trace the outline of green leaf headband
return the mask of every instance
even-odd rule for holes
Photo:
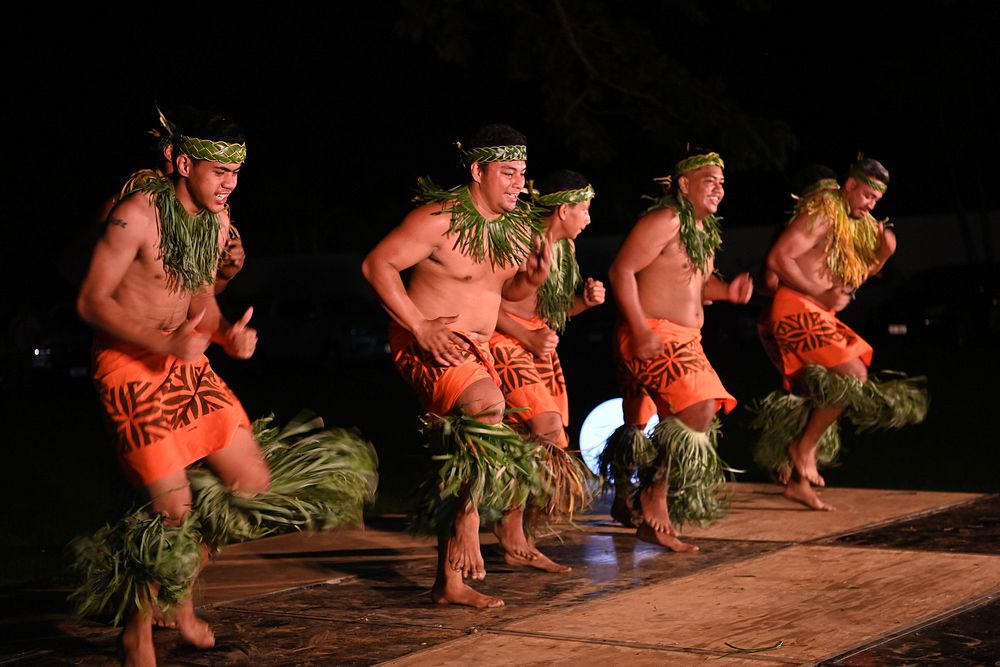
[[[827,190],[838,190],[840,187],[836,179],[830,178],[822,178],[804,188],[802,192],[798,196],[801,198],[805,198],[822,191]]]
[[[196,159],[212,161],[223,163],[243,163],[246,159],[246,147],[245,143],[238,144],[221,141],[213,141],[182,135],[177,135],[176,146],[179,151]]]
[[[537,204],[545,207],[550,208],[564,204],[577,204],[591,199],[596,195],[592,185],[588,184],[587,186],[578,189],[558,191],[541,196],[537,198]]]
[[[461,155],[462,163],[466,166],[470,166],[476,162],[482,163],[497,162],[527,161],[526,145],[493,146],[479,147],[468,150],[462,149],[461,143],[455,143]]]
[[[871,177],[855,167],[852,166],[849,172],[849,176],[879,192],[884,194],[887,190],[887,185],[881,181]]]
[[[674,172],[674,177],[679,177],[684,174],[699,168],[710,165],[718,166],[724,169],[724,163],[718,153],[712,152],[704,154],[691,156],[680,161],[675,165]]]

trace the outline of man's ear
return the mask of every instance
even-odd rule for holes
[[[183,177],[189,177],[193,160],[186,154],[183,153],[178,155],[175,162],[178,174]]]
[[[479,162],[474,162],[470,168],[472,179],[475,183],[481,183],[485,172],[485,165]]]
[[[682,194],[687,195],[689,191],[689,178],[685,175],[681,175],[677,180],[678,189]]]

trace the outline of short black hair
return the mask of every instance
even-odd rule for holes
[[[546,177],[540,181],[537,188],[540,195],[544,195],[569,190],[574,190],[586,187],[589,182],[585,177],[577,172],[566,169],[562,169],[546,175]]]
[[[465,150],[470,150],[475,148],[514,145],[527,145],[526,137],[519,131],[506,124],[497,123],[482,126],[474,130],[469,137],[468,142],[462,145]]]
[[[838,176],[834,169],[822,164],[812,164],[797,171],[792,182],[795,192],[801,194],[807,191],[813,186],[820,181],[830,179],[837,181]]]
[[[233,121],[220,113],[215,111],[205,110],[189,106],[181,106],[172,110],[171,115],[166,118],[174,125],[176,133],[210,141],[221,141],[238,144],[245,143],[245,138],[242,128]]]
[[[859,160],[852,165],[852,170],[856,170],[868,177],[879,181],[887,185],[889,184],[889,172],[879,161],[869,158],[864,158]]]

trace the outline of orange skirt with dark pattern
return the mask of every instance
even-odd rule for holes
[[[771,308],[771,326],[780,354],[786,389],[790,388],[789,380],[807,365],[814,364],[830,368],[854,359],[860,359],[867,367],[871,363],[873,351],[872,347],[848,327],[838,320],[833,313],[793,290],[781,286],[776,293]]]
[[[525,348],[517,339],[496,331],[489,342],[507,406],[519,410],[510,414],[510,420],[521,424],[541,413],[554,412],[560,414],[564,428],[569,425],[569,404],[565,380],[560,361],[555,351],[542,357],[537,357]],[[531,330],[541,329],[547,325],[537,316],[527,320],[508,313],[511,318]]]
[[[623,423],[640,427],[644,431],[651,418],[658,413],[656,403],[643,387],[633,376],[626,363],[619,342],[619,346],[613,346],[613,354],[617,379],[622,398]],[[619,332],[624,325],[619,321],[616,328]]]
[[[249,420],[241,404],[225,383],[211,368],[205,355],[193,362],[186,362],[169,355],[151,352],[130,344],[98,338],[94,346],[94,382],[114,437],[119,462],[129,482],[137,486],[145,486],[175,472],[184,470],[193,463],[229,445],[239,427],[250,429]]]
[[[468,343],[463,353],[467,359],[457,366],[443,366],[419,346],[411,333],[393,321],[389,328],[389,343],[395,365],[405,381],[415,390],[423,409],[427,412],[443,416],[451,414],[461,394],[472,384],[483,379],[488,379],[499,386],[500,380],[493,366],[493,359],[487,344],[479,344],[460,332],[453,332]]]
[[[654,402],[661,416],[675,414],[697,403],[707,400],[716,400],[716,410],[722,408],[728,414],[736,405],[736,399],[725,389],[702,349],[700,330],[682,326],[666,320],[649,319],[646,324],[664,341],[664,349],[661,355],[652,359],[644,360],[632,356],[629,331],[625,324],[620,324],[617,331],[618,353],[623,370],[633,387],[641,388]],[[642,406],[641,401],[636,401],[637,405]]]

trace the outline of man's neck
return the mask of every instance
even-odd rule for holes
[[[499,219],[506,211],[492,211],[487,205],[482,195],[480,185],[474,181],[469,184],[470,199],[477,212],[487,220],[491,221]]]
[[[182,178],[175,178],[174,183],[176,196],[181,203],[187,213],[193,216],[196,216],[201,213],[203,209],[198,207],[191,196],[186,184],[186,180]]]
[[[569,237],[566,232],[558,222],[554,216],[550,216],[545,222],[546,228],[546,239],[552,244],[557,243]]]

